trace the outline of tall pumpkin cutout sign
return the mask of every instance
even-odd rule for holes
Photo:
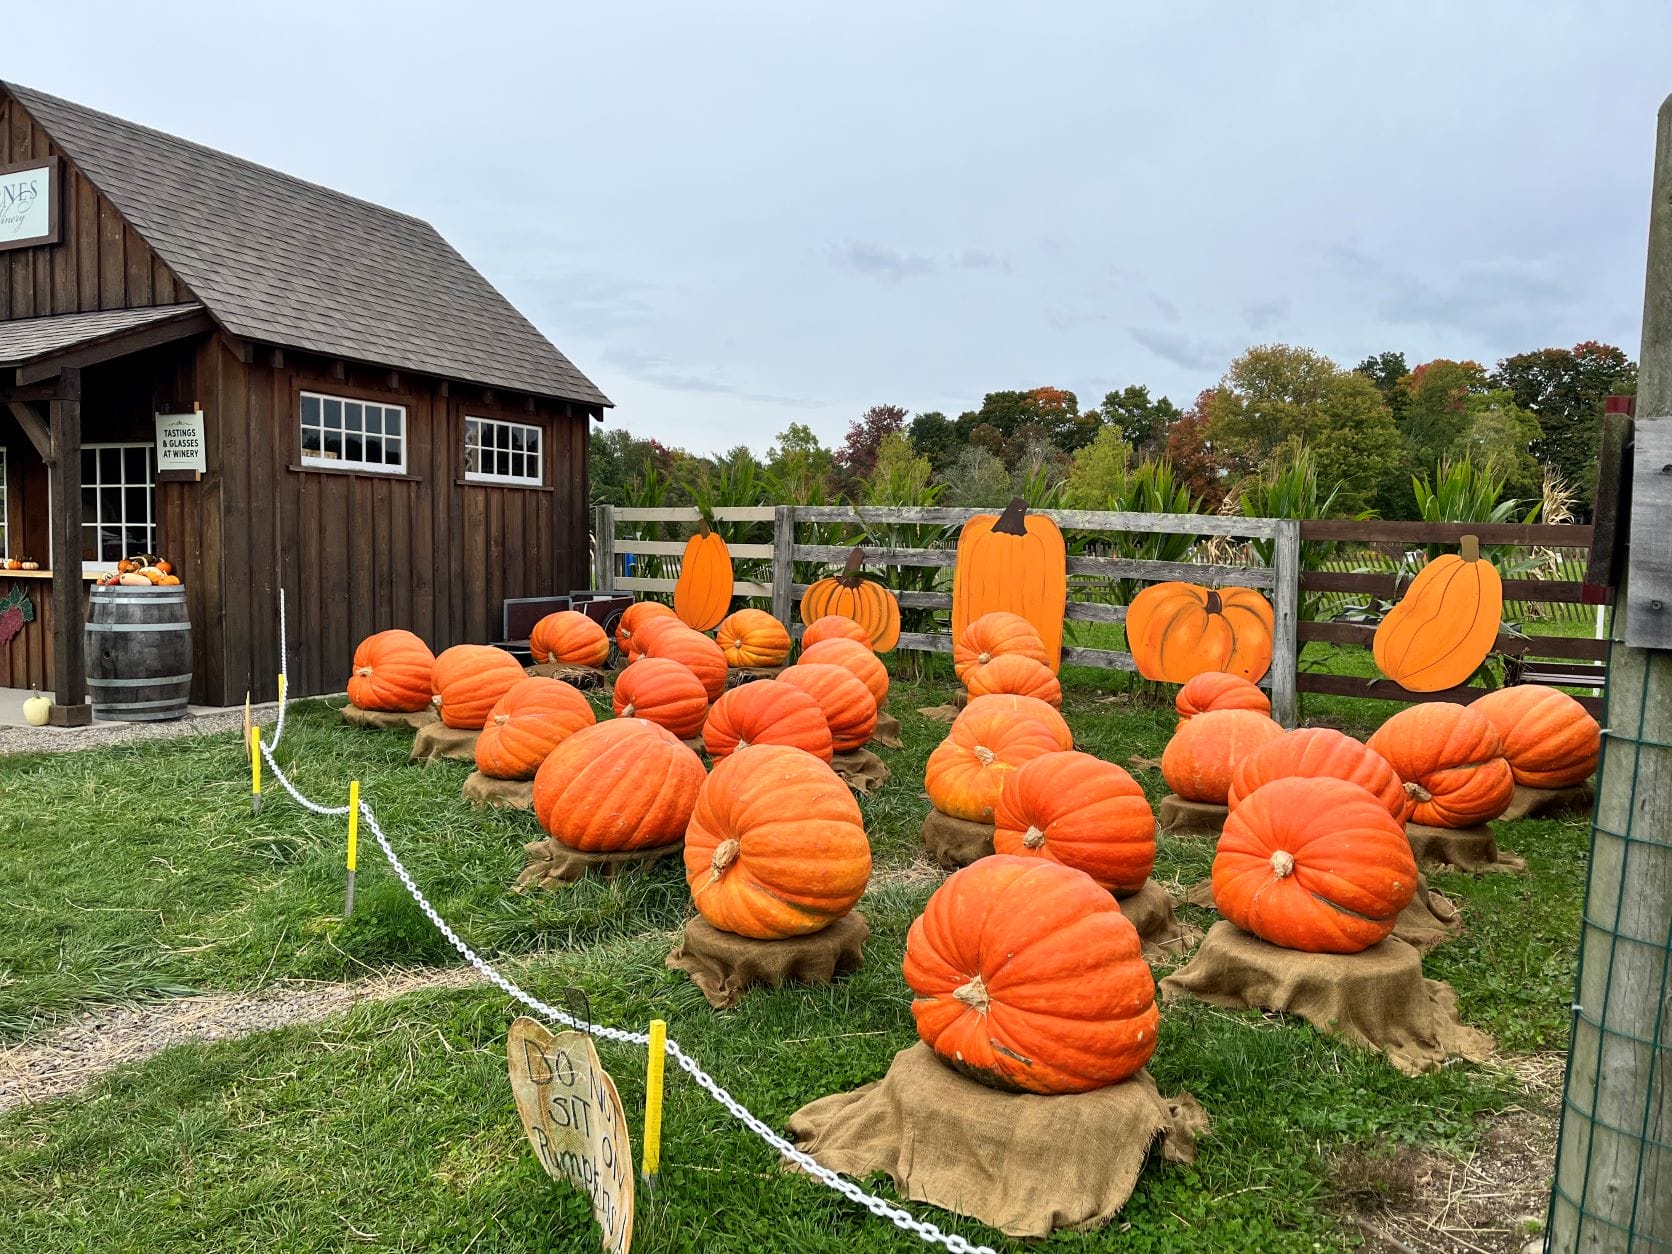
[[[981,514],[968,519],[961,532],[957,547],[952,600],[952,639],[961,639],[968,624],[992,611],[1007,611],[1023,617],[1038,631],[1044,643],[1047,662],[1054,673],[1059,668],[1066,601],[1066,546],[1059,528],[1049,517],[1029,513],[1024,500],[1015,497],[1001,515]]]
[[[1467,534],[1460,539],[1460,552],[1434,558],[1418,573],[1406,593],[1377,626],[1372,643],[1373,656],[1382,673],[1412,692],[1438,691],[1465,684],[1490,654],[1501,626],[1503,602],[1501,578],[1492,563],[1481,555],[1478,537]]]
[[[695,630],[705,632],[717,626],[728,614],[732,596],[734,576],[729,551],[722,537],[705,522],[699,523],[699,531],[689,539],[683,554],[681,570],[674,588],[674,611],[679,618]]]

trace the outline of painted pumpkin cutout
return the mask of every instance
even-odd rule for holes
[[[690,538],[683,553],[681,570],[674,588],[674,611],[689,627],[704,633],[717,626],[727,616],[733,592],[734,575],[729,551],[722,537],[702,522],[699,532]]]
[[[1140,675],[1145,679],[1182,684],[1207,671],[1225,672],[1256,683],[1269,671],[1273,650],[1274,612],[1268,600],[1255,589],[1236,587],[1213,589],[1200,585],[1173,581],[1150,585],[1138,593],[1127,610],[1126,627],[1128,646]]]
[[[981,514],[968,519],[959,536],[953,582],[952,638],[959,641],[973,622],[992,611],[1009,611],[1027,620],[1039,634],[1044,647],[1044,660],[1053,672],[1059,669],[1067,595],[1066,546],[1057,524],[1045,515],[1030,513],[1022,498],[1015,498],[1001,515]]]
[[[1501,624],[1503,603],[1501,578],[1491,562],[1481,556],[1478,539],[1467,535],[1461,538],[1459,554],[1445,554],[1429,562],[1416,576],[1407,591],[1376,628],[1371,646],[1376,663],[1383,674],[1413,692],[1435,692],[1465,684],[1484,662],[1494,646]]]
[[[866,632],[872,648],[878,652],[890,651],[897,645],[901,629],[900,608],[895,594],[880,582],[863,576],[860,569],[864,559],[863,548],[856,546],[849,553],[841,575],[818,580],[806,589],[799,604],[803,623],[812,624],[827,616],[840,616],[858,623]]]

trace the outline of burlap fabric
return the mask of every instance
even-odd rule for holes
[[[1174,901],[1164,888],[1153,880],[1147,880],[1138,892],[1125,896],[1116,896],[1121,911],[1134,925],[1143,943],[1145,958],[1155,960],[1169,956],[1182,956],[1202,938],[1201,930],[1176,918]]]
[[[521,893],[530,888],[552,888],[578,880],[588,874],[605,878],[640,867],[648,868],[663,859],[682,854],[683,840],[659,847],[611,853],[588,853],[571,849],[551,837],[525,844],[524,850],[530,862],[515,880],[513,888]]]
[[[507,780],[486,775],[479,771],[473,771],[465,780],[461,789],[462,798],[478,809],[485,806],[531,810],[533,806],[533,780]]]
[[[877,723],[870,742],[883,748],[894,749],[903,748],[902,727],[897,717],[884,711],[879,711]]]
[[[917,713],[930,721],[950,725],[956,718],[959,711],[955,705],[946,704],[937,706],[918,708]]]
[[[350,724],[362,728],[380,730],[402,728],[415,730],[426,725],[439,722],[439,716],[432,706],[416,712],[389,712],[368,710],[349,704],[342,708],[342,717]]]
[[[694,738],[680,742],[702,757],[706,752],[705,740],[700,736]]]
[[[726,684],[728,688],[734,687],[751,682],[776,679],[786,667],[777,667],[745,667],[729,668],[727,672]]]
[[[936,863],[946,869],[958,869],[994,853],[994,824],[981,824],[955,818],[931,808],[923,824],[922,839],[927,852]]]
[[[897,1054],[883,1080],[816,1100],[791,1115],[787,1127],[792,1140],[825,1167],[855,1178],[886,1172],[902,1196],[969,1216],[1015,1237],[1042,1238],[1057,1229],[1091,1229],[1106,1223],[1122,1209],[1156,1143],[1164,1161],[1193,1163],[1196,1138],[1207,1129],[1207,1115],[1188,1093],[1164,1099],[1146,1071],[1120,1084],[1078,1095],[1050,1096],[1000,1092],[961,1075],[939,1061],[926,1045],[919,1043]]]
[[[1188,995],[1224,1007],[1266,1009],[1297,1015],[1325,1033],[1337,1035],[1347,1042],[1384,1053],[1395,1067],[1411,1075],[1438,1066],[1451,1054],[1479,1062],[1493,1052],[1493,1038],[1463,1024],[1457,1016],[1455,993],[1447,983],[1423,979],[1419,950],[1393,937],[1355,955],[1312,954],[1276,947],[1223,921],[1214,925],[1188,964],[1159,982],[1164,1001]]]
[[[1159,803],[1157,829],[1176,836],[1217,837],[1221,832],[1229,812],[1226,806],[1188,800],[1170,792]]]
[[[833,755],[831,767],[855,791],[861,795],[868,795],[881,787],[891,776],[891,770],[882,759],[868,749],[860,748]]]
[[[870,933],[866,920],[855,911],[811,935],[775,940],[757,940],[718,930],[699,916],[687,922],[682,939],[665,959],[668,968],[686,971],[712,1007],[723,1010],[734,1007],[751,987],[762,985],[776,988],[792,982],[821,986],[860,967],[863,946]]]
[[[1595,797],[1593,784],[1588,781],[1575,787],[1556,789],[1543,789],[1517,785],[1508,809],[1499,817],[1503,820],[1510,821],[1534,817],[1554,818],[1591,815]]]
[[[480,733],[478,729],[457,729],[438,721],[418,727],[409,759],[414,763],[430,764],[441,758],[462,760],[474,762],[476,745]]]
[[[1492,828],[1488,825],[1462,829],[1448,829],[1408,823],[1405,829],[1418,862],[1471,873],[1502,872],[1517,872],[1525,869],[1525,861],[1516,855],[1505,853],[1498,848]]]
[[[1462,926],[1460,911],[1452,901],[1429,887],[1425,877],[1419,875],[1413,900],[1398,917],[1392,936],[1423,951],[1461,934]],[[1209,909],[1217,909],[1210,877],[1190,887],[1185,894],[1186,904]]]
[[[605,669],[561,663],[552,662],[532,665],[525,668],[527,675],[554,678],[580,689],[592,689],[604,685],[609,678]]]

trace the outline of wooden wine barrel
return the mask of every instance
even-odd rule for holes
[[[157,721],[185,717],[191,681],[191,632],[184,586],[176,585],[139,587],[97,584],[91,590],[85,635],[89,696],[96,719],[127,721]]]

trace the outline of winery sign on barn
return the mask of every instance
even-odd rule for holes
[[[278,601],[283,588],[289,613],[289,688],[294,694],[341,690],[357,640],[379,628],[410,627],[436,647],[497,638],[506,599],[556,595],[588,584],[587,433],[610,400],[432,228],[418,219],[24,87],[0,82],[0,597],[27,600],[30,616],[0,647],[0,687],[40,687],[55,694],[57,722],[86,718],[82,632],[89,584],[132,554],[163,554],[184,585],[191,624],[191,700],[217,706],[276,696]]]

